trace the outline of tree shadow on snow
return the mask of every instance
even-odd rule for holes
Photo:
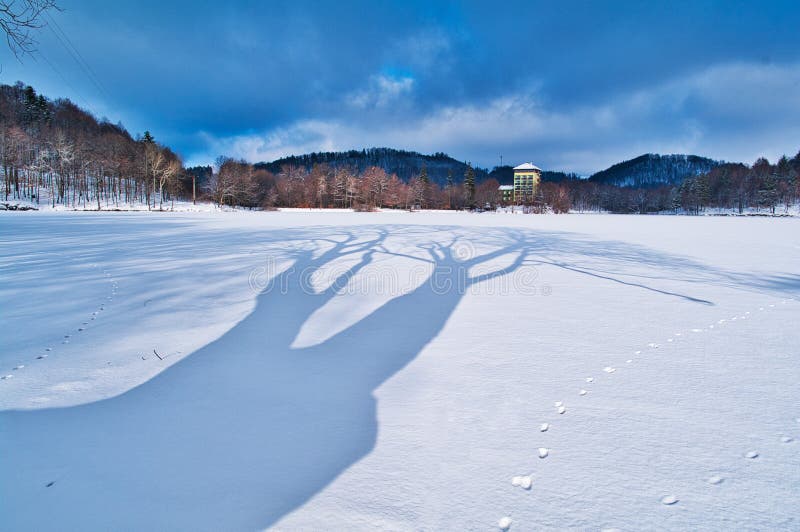
[[[473,230],[390,226],[324,231],[334,236],[322,240],[315,229],[284,232],[272,238],[313,244],[293,251],[294,267],[280,275],[270,289],[259,294],[254,311],[224,335],[143,384],[117,397],[77,407],[0,413],[0,453],[2,464],[1,513],[12,529],[139,529],[245,530],[265,528],[303,504],[374,447],[378,428],[373,390],[414,359],[442,329],[466,291],[477,283],[512,274],[530,260],[702,304],[706,300],[655,288],[642,279],[626,282],[613,275],[614,267],[633,263],[672,278],[694,281],[720,279],[719,274],[687,260],[620,243],[594,242],[561,234],[511,230]],[[307,319],[337,295],[337,291],[382,254],[400,255],[423,262],[434,271],[428,281],[390,300],[355,323],[315,346],[298,348],[291,346]],[[334,260],[351,259],[350,265],[327,289],[309,291],[309,278]],[[387,239],[419,233],[412,253],[390,250]],[[460,244],[471,239],[493,246],[489,251],[459,256]],[[565,256],[606,264],[604,272],[564,260]],[[507,266],[493,268],[489,261],[508,256]],[[453,239],[442,245],[440,231],[449,231]],[[470,269],[482,266],[488,271],[470,276]]]

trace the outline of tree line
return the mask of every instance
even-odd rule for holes
[[[635,187],[623,187],[582,180],[566,182],[562,185],[568,188],[572,208],[581,211],[601,211],[619,213],[644,213],[671,212],[689,214],[729,211],[741,213],[752,211],[774,214],[787,211],[800,200],[800,153],[791,158],[783,156],[774,165],[764,158],[760,158],[751,166],[740,163],[722,163],[708,171],[687,177],[677,184]]]
[[[19,82],[14,85],[0,85],[0,161],[4,200],[19,200],[78,208],[123,208],[144,204],[150,209],[161,209],[176,199],[201,199],[221,205],[261,209],[284,207],[343,208],[366,210],[378,208],[419,209],[483,209],[503,205],[498,178],[507,183],[513,169],[500,166],[489,173],[466,162],[451,167],[454,160],[441,153],[428,156],[382,148],[345,153],[345,160],[328,153],[287,159],[279,166],[220,157],[214,165],[184,169],[179,157],[147,132],[135,138],[121,125],[97,119],[67,99],[50,100]],[[762,157],[751,166],[739,163],[720,163],[704,173],[696,173],[676,183],[621,186],[558,172],[544,172],[537,192],[520,206],[527,212],[599,211],[621,213],[675,212],[693,214],[719,210],[785,212],[800,199],[800,153],[791,158],[784,156],[773,164]],[[364,159],[401,165],[405,170],[420,165],[407,179],[377,164],[364,166]],[[428,164],[434,165],[440,177],[432,179]],[[349,164],[348,160],[359,159],[359,164]],[[400,164],[404,157],[412,162]]]
[[[497,179],[487,178],[476,182],[475,171],[469,163],[463,176],[456,176],[450,171],[443,187],[430,180],[425,166],[407,182],[377,166],[372,166],[360,171],[350,166],[332,166],[326,163],[317,163],[310,166],[284,164],[276,173],[240,160],[221,158],[217,161],[217,173],[210,166],[188,169],[203,182],[207,198],[219,204],[261,208],[294,207],[371,209],[375,208],[436,209],[493,208],[504,205]],[[571,211],[641,214],[664,212],[691,214],[727,210],[741,213],[750,210],[774,214],[787,211],[800,200],[800,153],[791,159],[785,156],[773,164],[762,157],[751,166],[739,163],[723,163],[706,172],[688,177],[678,184],[626,187],[583,179],[571,174],[550,173],[539,185],[535,195],[518,204],[525,212],[542,213],[546,212],[563,213]]]
[[[362,170],[350,165],[333,166],[327,163],[315,163],[310,168],[293,164],[283,164],[275,174],[260,165],[221,156],[216,162],[216,171],[210,167],[196,167],[186,170],[201,183],[207,199],[223,205],[270,209],[279,207],[348,208],[358,210],[371,210],[377,208],[425,209],[459,209],[495,201],[498,187],[497,180],[488,180],[476,185],[474,168],[468,164],[463,176],[456,176],[450,171],[443,187],[430,180],[424,163],[418,174],[406,181],[378,166],[369,166]]]
[[[2,169],[4,200],[26,200],[38,204],[44,199],[52,204],[78,208],[122,207],[126,205],[145,204],[151,209],[164,208],[164,203],[186,193],[187,178],[179,157],[167,147],[160,144],[147,132],[135,140],[121,124],[113,124],[104,119],[99,121],[67,99],[50,100],[19,82],[14,85],[0,85],[0,162]]]

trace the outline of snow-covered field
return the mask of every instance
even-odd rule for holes
[[[7,530],[427,530],[559,529],[798,530],[800,519],[800,219],[582,215],[528,216],[506,214],[293,212],[269,213],[127,213],[37,212],[0,215],[0,377],[0,529]]]

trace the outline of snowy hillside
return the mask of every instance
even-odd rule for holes
[[[720,217],[524,216],[511,214],[294,212],[138,213],[26,212],[0,215],[0,301],[3,329],[0,363],[0,530],[498,530],[603,530],[791,530],[800,527],[800,366],[797,347],[800,343],[800,220]]]
[[[624,187],[650,187],[664,184],[679,185],[685,178],[706,173],[722,163],[708,158],[694,155],[672,154],[667,155],[651,154],[645,154],[630,160],[621,162],[592,175],[589,180],[593,182]]]

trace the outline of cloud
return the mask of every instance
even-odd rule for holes
[[[408,149],[429,153],[439,151],[486,166],[495,166],[501,153],[507,162],[533,160],[544,168],[590,173],[645,152],[694,153],[728,160],[750,162],[763,154],[773,159],[783,153],[794,153],[800,146],[800,66],[734,63],[714,66],[667,82],[613,97],[591,105],[554,106],[537,90],[503,94],[483,102],[444,106],[395,119],[378,119],[347,112],[326,119],[302,119],[267,131],[222,138],[205,135],[206,154],[226,154],[252,161],[272,160],[291,154],[380,146]],[[396,104],[414,91],[414,79],[375,76],[365,90],[348,96],[352,108],[386,111],[386,117],[396,117]]]
[[[410,93],[413,89],[415,80],[411,77],[402,77],[396,78],[386,75],[376,75],[371,77],[367,88],[353,92],[345,97],[345,102],[352,107],[359,109],[384,108],[391,104],[397,104],[399,99]]]

